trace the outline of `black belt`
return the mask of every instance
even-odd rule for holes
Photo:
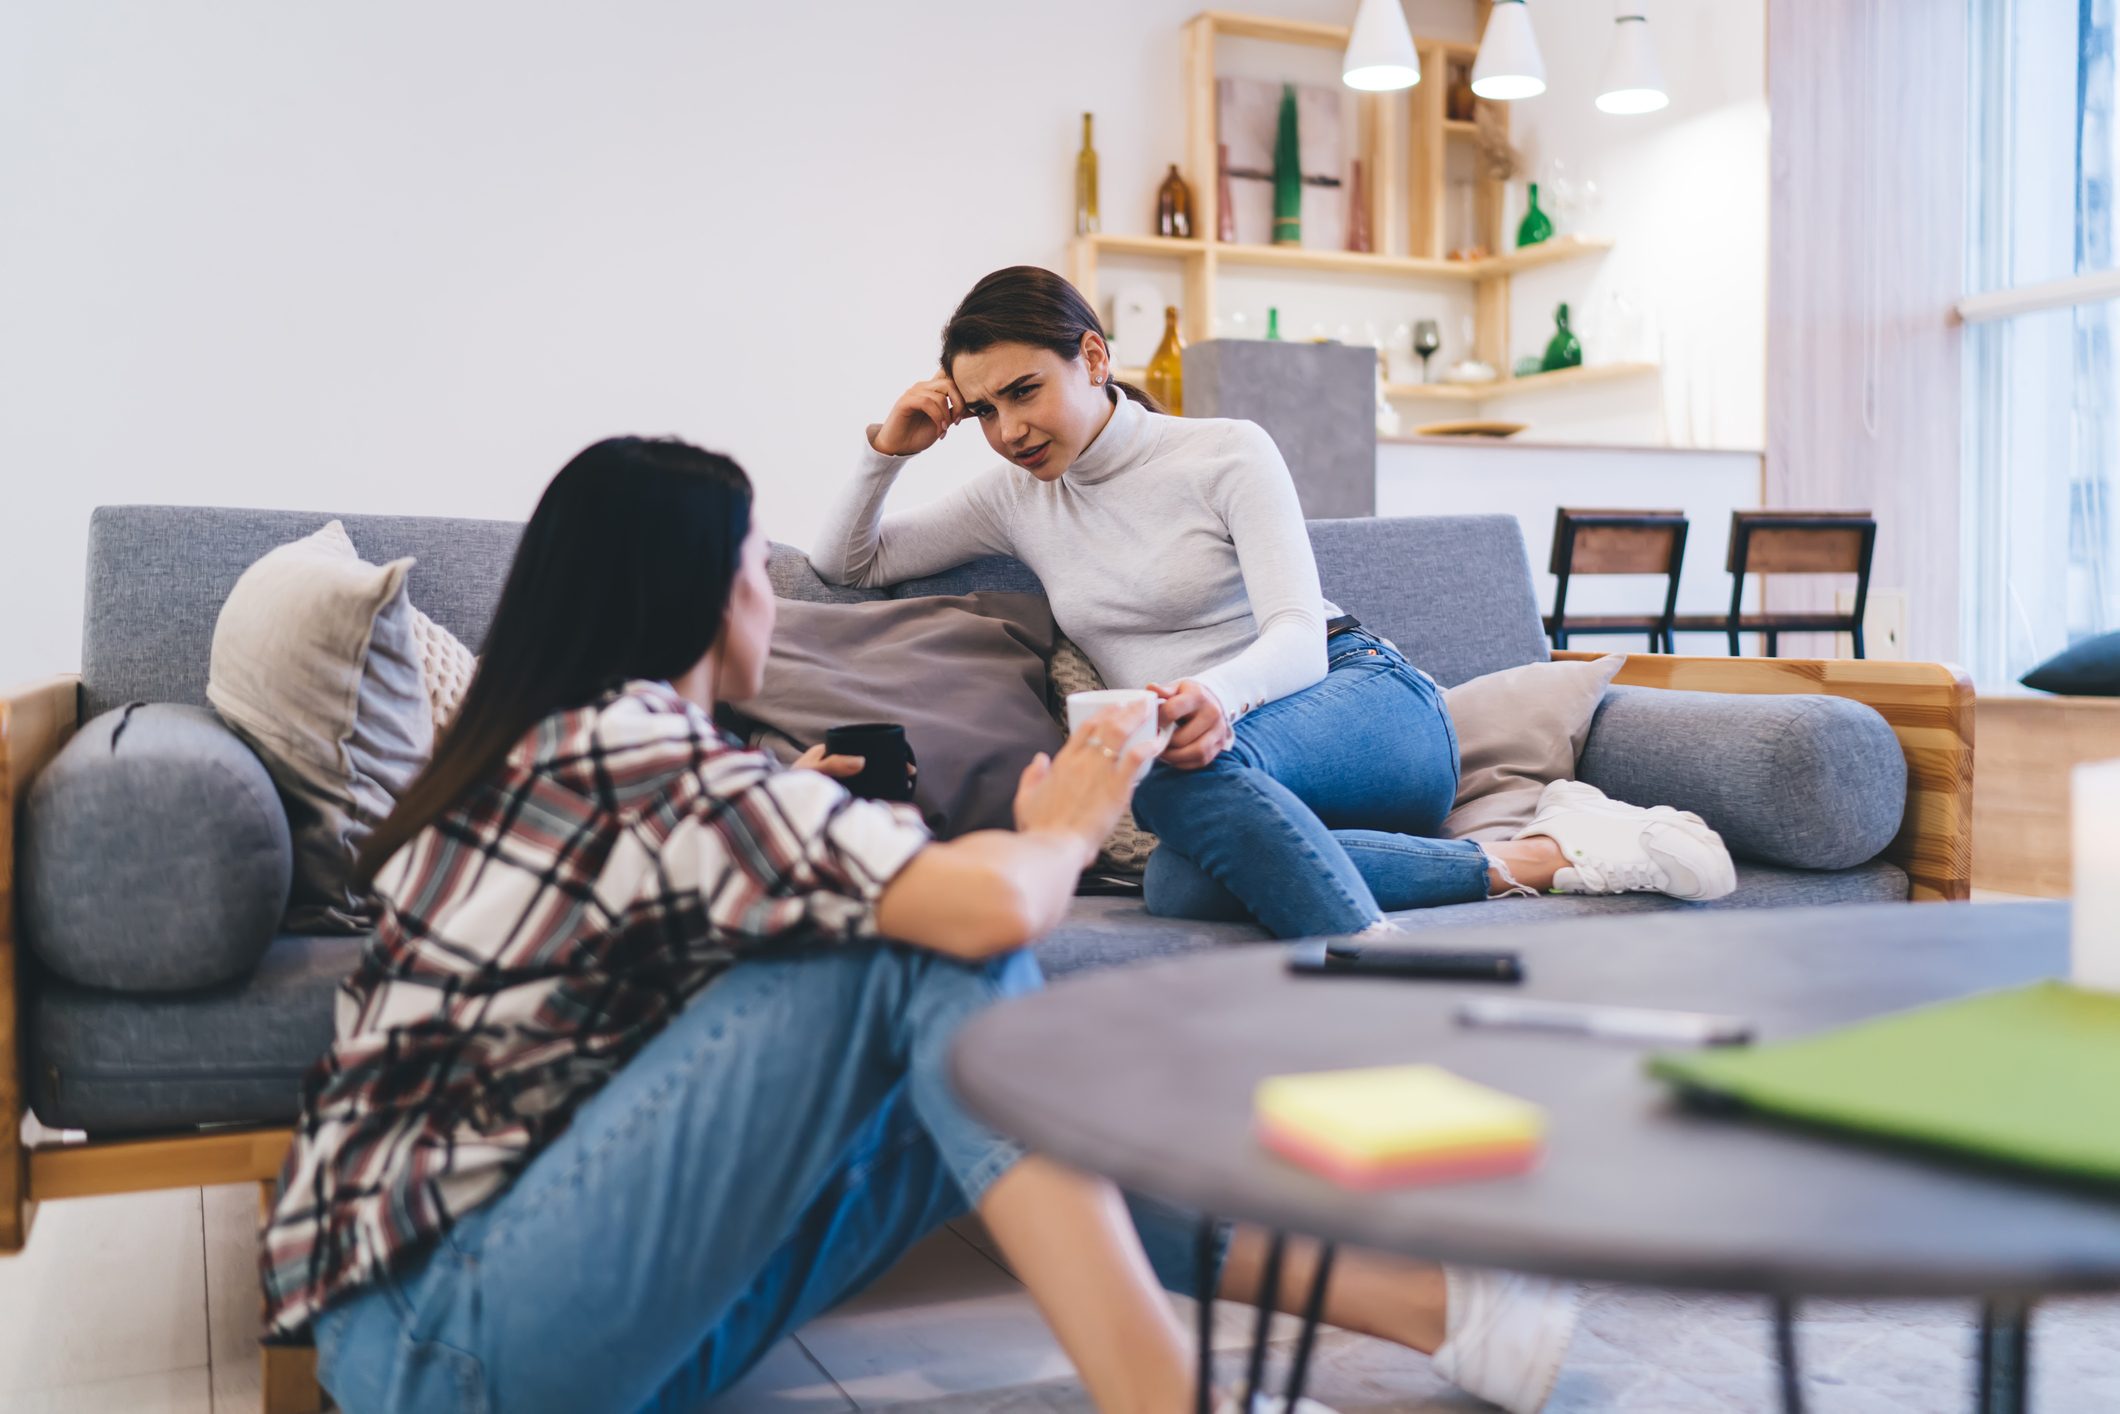
[[[1328,640],[1341,633],[1362,628],[1359,619],[1352,615],[1342,614],[1329,620],[1326,625],[1326,636]]]

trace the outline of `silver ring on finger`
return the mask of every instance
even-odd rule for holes
[[[1098,749],[1107,760],[1118,761],[1120,753],[1111,747],[1098,742]]]

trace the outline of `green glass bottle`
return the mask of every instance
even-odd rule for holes
[[[1517,247],[1523,248],[1544,242],[1554,234],[1553,224],[1548,216],[1540,209],[1538,199],[1538,185],[1532,182],[1529,186],[1529,207],[1520,223],[1517,235]]]
[[[1273,156],[1274,214],[1271,243],[1301,245],[1301,228],[1302,180],[1296,95],[1292,84],[1285,83],[1278,118],[1276,143]]]
[[[1278,342],[1281,338],[1278,319],[1278,307],[1270,307],[1268,311],[1268,318],[1265,339]]]
[[[1556,332],[1546,348],[1540,367],[1543,373],[1581,366],[1582,352],[1579,342],[1570,329],[1569,306],[1565,302],[1558,305],[1555,314]]]

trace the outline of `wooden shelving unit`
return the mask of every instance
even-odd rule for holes
[[[1464,403],[1484,403],[1518,395],[1540,393],[1656,374],[1659,366],[1652,363],[1619,363],[1578,367],[1475,384],[1421,383],[1387,383],[1386,394],[1395,399]]]
[[[1357,143],[1373,175],[1371,222],[1377,254],[1104,233],[1075,239],[1069,247],[1069,277],[1095,305],[1100,263],[1105,257],[1176,259],[1183,275],[1182,317],[1189,342],[1213,337],[1217,274],[1225,265],[1473,285],[1476,355],[1496,368],[1507,368],[1510,278],[1521,271],[1561,261],[1588,258],[1613,247],[1611,239],[1565,235],[1536,246],[1469,261],[1445,259],[1448,144],[1474,140],[1479,124],[1446,118],[1446,93],[1451,62],[1471,63],[1477,46],[1416,39],[1425,81],[1406,93],[1360,95]],[[1212,233],[1218,229],[1215,46],[1218,39],[1237,38],[1343,49],[1349,37],[1346,27],[1207,11],[1186,22],[1183,39],[1187,126],[1185,176],[1192,189],[1195,230]],[[1474,401],[1568,385],[1548,381],[1562,374],[1481,384],[1470,396],[1436,385],[1386,385],[1391,397]],[[1502,252],[1504,183],[1483,173],[1475,182],[1475,220],[1481,246]],[[1608,365],[1575,372],[1613,376],[1605,369],[1643,370],[1643,365]]]

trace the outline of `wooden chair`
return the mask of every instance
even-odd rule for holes
[[[1674,625],[1679,630],[1725,631],[1731,657],[1740,656],[1740,633],[1762,633],[1767,657],[1779,657],[1779,635],[1784,632],[1845,632],[1851,635],[1855,659],[1866,657],[1863,626],[1877,524],[1869,511],[1734,510],[1726,565],[1733,578],[1728,614],[1679,616]],[[1742,613],[1746,575],[1755,574],[1851,574],[1856,578],[1852,612]]]
[[[1561,507],[1557,511],[1549,569],[1557,578],[1553,613],[1543,621],[1555,649],[1566,649],[1570,634],[1647,634],[1650,651],[1674,652],[1673,631],[1675,608],[1689,522],[1680,510],[1609,510]],[[1661,613],[1635,615],[1568,615],[1566,605],[1571,579],[1578,575],[1666,575],[1667,583]]]

